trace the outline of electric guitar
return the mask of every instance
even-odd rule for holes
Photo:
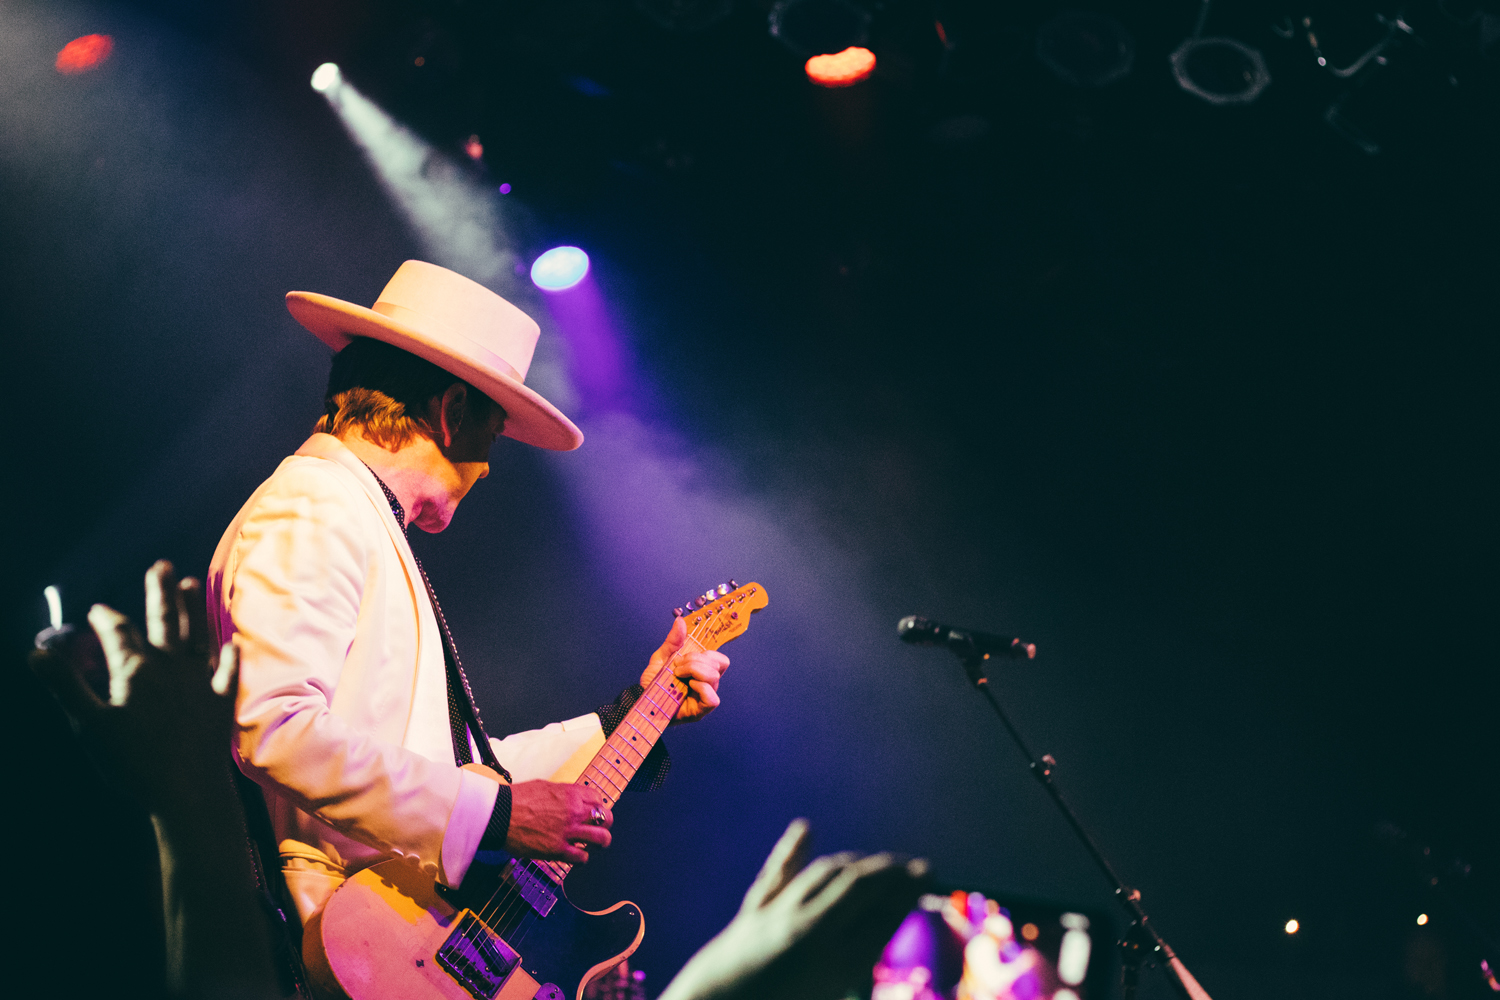
[[[571,864],[500,856],[495,864],[476,857],[459,890],[442,887],[399,858],[373,866],[347,879],[304,929],[304,954],[309,980],[318,994],[365,1000],[581,1000],[587,983],[634,952],[644,936],[644,918],[635,903],[621,902],[601,912],[582,911],[567,900],[563,884]],[[689,688],[663,667],[576,781],[597,788],[612,807],[675,715]],[[713,650],[743,633],[752,614],[768,605],[767,592],[755,582],[741,586],[730,580],[675,611],[688,622],[687,649]]]

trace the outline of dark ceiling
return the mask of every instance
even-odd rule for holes
[[[516,728],[575,713],[614,695],[666,624],[633,612],[678,602],[700,563],[765,551],[763,564],[723,566],[773,593],[763,632],[740,640],[720,716],[674,737],[674,781],[620,823],[616,856],[578,874],[581,894],[639,898],[653,922],[640,958],[656,989],[730,912],[770,842],[791,814],[811,814],[825,846],[929,852],[942,875],[1102,907],[1105,890],[949,661],[894,645],[894,620],[910,611],[1037,640],[1037,664],[997,679],[1034,743],[1064,760],[1060,781],[1215,998],[1479,996],[1478,951],[1450,909],[1418,936],[1413,914],[1450,905],[1422,891],[1424,871],[1373,831],[1390,823],[1470,872],[1454,889],[1494,936],[1500,929],[1494,609],[1500,18],[1467,4],[1258,0],[1215,7],[1206,29],[1263,51],[1273,83],[1248,107],[1213,107],[1177,87],[1167,57],[1192,32],[1197,4],[1094,3],[1134,39],[1130,75],[1097,90],[1064,84],[1036,58],[1037,32],[1063,4],[869,3],[876,76],[846,91],[818,90],[766,28],[769,4],[744,2],[701,32],[669,32],[628,2],[7,4],[0,11],[0,298],[14,358],[3,380],[21,422],[5,443],[16,517],[7,536],[6,626],[23,794],[61,829],[27,890],[47,899],[91,891],[104,928],[150,926],[149,830],[63,747],[64,726],[19,665],[48,583],[137,612],[139,573],[159,554],[200,572],[236,506],[301,439],[317,410],[327,355],[280,310],[283,291],[305,287],[368,302],[417,243],[308,77],[325,60],[393,116],[454,157],[472,133],[485,145],[475,176],[513,185],[505,207],[523,257],[562,242],[585,246],[642,378],[630,419],[680,447],[698,520],[651,520],[654,482],[603,409],[581,411],[590,442],[567,462],[506,450],[447,536],[419,540],[468,659],[508,664],[475,681],[486,716]],[[1383,67],[1344,82],[1317,66],[1300,23],[1307,16],[1331,65],[1346,66],[1383,35],[1377,12],[1412,26]],[[117,36],[111,63],[77,79],[50,70],[60,45],[92,30]],[[595,515],[607,490],[644,525],[642,547],[611,546]],[[100,959],[147,977],[149,939],[115,930]],[[1381,147],[1370,154],[1325,119],[1340,98],[1347,128]],[[11,855],[31,858],[44,841],[27,833]],[[575,629],[571,608],[605,605]]]

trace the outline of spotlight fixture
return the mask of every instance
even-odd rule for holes
[[[1260,51],[1234,39],[1221,37],[1203,38],[1194,37],[1186,40],[1170,57],[1174,76],[1182,89],[1214,105],[1244,105],[1253,102],[1272,80]]]
[[[805,70],[810,80],[817,85],[828,88],[838,88],[851,86],[869,77],[876,68],[876,58],[870,50],[861,47],[851,46],[838,53],[813,56],[806,61]]]
[[[794,53],[803,57],[840,53],[853,46],[863,46],[867,41],[871,15],[848,0],[781,0],[772,7],[769,16],[769,33]]]
[[[571,246],[561,246],[548,250],[535,260],[531,269],[531,277],[534,284],[546,291],[562,291],[573,287],[583,280],[589,270],[589,258],[582,249]]]
[[[314,90],[325,93],[337,86],[343,80],[338,66],[330,61],[317,67],[311,78],[311,85]]]
[[[1074,10],[1061,12],[1038,30],[1036,49],[1037,58],[1058,78],[1076,87],[1103,87],[1128,75],[1133,65],[1135,52],[1132,38],[1120,22],[1106,15]]]
[[[112,36],[103,34],[90,34],[72,40],[58,52],[55,62],[56,71],[66,75],[77,75],[96,68],[104,63],[112,52],[114,41]]]

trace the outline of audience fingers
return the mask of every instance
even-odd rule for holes
[[[165,560],[158,560],[145,574],[145,617],[148,643],[156,648],[165,650],[177,648],[180,644],[183,617],[181,598],[172,564]]]
[[[220,650],[217,667],[211,681],[211,687],[218,696],[230,698],[231,705],[234,700],[238,677],[239,662],[237,647],[232,641],[224,643]]]
[[[88,620],[99,640],[105,656],[110,679],[110,704],[123,705],[128,698],[129,681],[143,654],[143,640],[127,617],[102,604],[96,604],[90,609]]]
[[[917,881],[910,873],[906,862],[887,852],[853,860],[822,887],[810,904],[814,911],[820,914],[838,906],[851,915],[857,915],[884,897],[903,894],[909,890],[915,898]]]
[[[191,577],[182,580],[179,585],[183,616],[181,624],[181,640],[195,659],[212,664],[213,643],[208,621],[206,604],[202,584],[198,579]]]
[[[800,907],[815,896],[849,864],[857,859],[858,855],[851,852],[842,852],[816,858],[809,863],[789,882],[784,891],[784,896],[792,901],[792,905]]]
[[[30,667],[45,683],[66,712],[75,722],[80,724],[105,707],[104,703],[86,683],[74,663],[59,653],[39,650],[32,653],[29,659]]]
[[[805,867],[810,851],[810,826],[807,820],[799,818],[793,820],[773,848],[756,878],[747,891],[741,910],[759,909],[776,896],[794,876]]]

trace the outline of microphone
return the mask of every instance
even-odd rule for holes
[[[961,657],[978,656],[986,658],[993,656],[1014,659],[1035,659],[1037,646],[1017,638],[1004,637],[979,631],[962,629],[934,622],[920,616],[907,616],[898,622],[898,637],[908,644],[945,646]]]

